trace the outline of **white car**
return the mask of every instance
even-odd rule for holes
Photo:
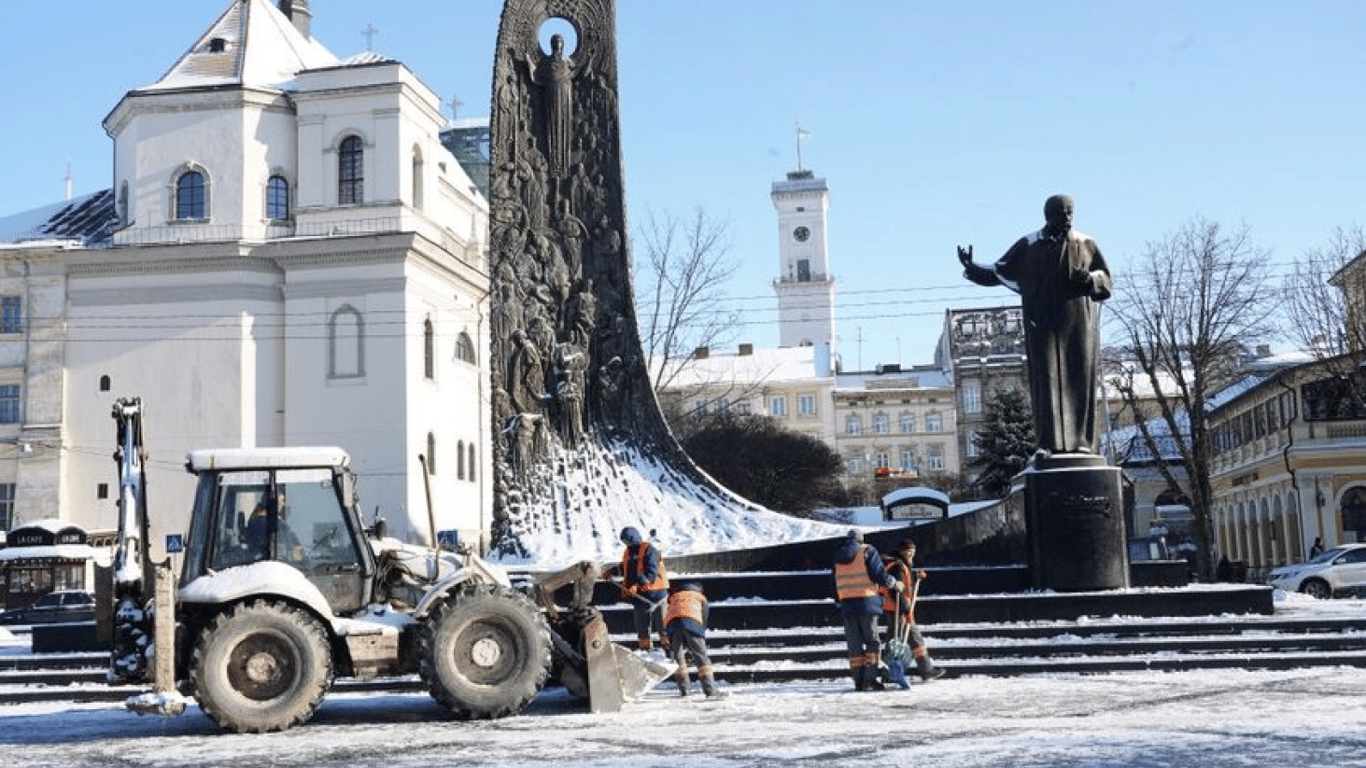
[[[1330,598],[1339,595],[1351,595],[1359,592],[1366,593],[1366,543],[1340,545],[1327,550],[1311,560],[1302,563],[1280,567],[1271,571],[1267,580],[1272,586],[1288,591],[1298,591],[1320,599]]]

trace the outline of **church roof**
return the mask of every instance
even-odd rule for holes
[[[102,191],[0,218],[0,247],[11,245],[30,245],[46,241],[79,241],[86,245],[106,239],[117,220],[113,190],[107,189]]]
[[[228,7],[157,82],[136,91],[143,92],[223,85],[278,87],[288,84],[300,71],[340,65],[339,60],[321,44],[300,32],[286,16],[269,0],[230,0]]]

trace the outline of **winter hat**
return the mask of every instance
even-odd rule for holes
[[[643,540],[638,530],[634,527],[629,526],[622,529],[620,536],[621,542],[632,546],[640,544]]]
[[[848,533],[848,538],[852,539],[858,542],[864,542],[864,535],[862,531],[858,529],[850,529]]]

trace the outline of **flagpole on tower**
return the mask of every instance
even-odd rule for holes
[[[802,156],[802,141],[812,133],[804,129],[800,121],[796,121],[796,128],[797,172],[804,171]]]

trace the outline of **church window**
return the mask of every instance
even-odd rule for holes
[[[338,200],[340,204],[360,204],[364,202],[363,193],[363,165],[364,153],[362,140],[357,136],[349,136],[341,142],[338,155],[339,185]]]
[[[289,183],[283,176],[273,175],[268,179],[266,189],[266,215],[269,220],[286,220],[290,217],[289,196]]]
[[[797,278],[798,282],[807,282],[811,281],[811,276],[810,261],[807,259],[801,259],[797,261]]]
[[[420,147],[414,146],[412,158],[412,206],[417,209],[422,209],[424,205],[423,190],[424,178],[424,165],[422,153]]]
[[[477,359],[472,341],[467,333],[461,332],[457,338],[455,348],[455,357],[459,361],[471,364],[477,364]]]
[[[424,356],[424,377],[429,380],[435,379],[435,349],[434,351],[435,340],[434,327],[432,322],[429,318],[424,320],[423,330]]]
[[[202,220],[207,218],[207,184],[204,174],[197,170],[190,170],[183,173],[176,181],[175,218],[179,220]]]
[[[364,376],[364,320],[360,313],[350,305],[343,305],[332,313],[328,327],[329,355],[329,378],[351,378]]]

